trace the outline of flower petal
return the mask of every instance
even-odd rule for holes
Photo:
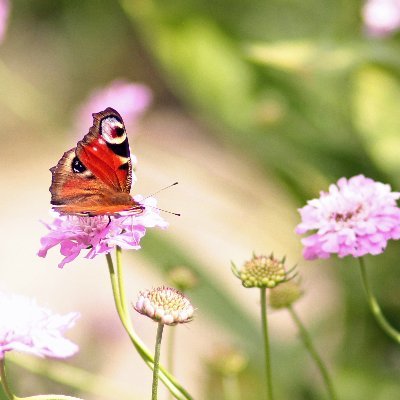
[[[388,240],[400,238],[400,210],[396,203],[400,193],[392,192],[389,185],[374,181],[360,174],[349,179],[343,178],[339,179],[336,185],[330,185],[328,193],[322,192],[320,198],[311,200],[299,211],[302,220],[295,230],[299,234],[311,233],[311,235],[302,239],[304,249],[303,254],[306,259],[327,258],[331,254],[335,253],[342,257],[349,255],[356,257],[367,254],[379,254],[385,250]]]

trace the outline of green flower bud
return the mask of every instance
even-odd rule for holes
[[[248,359],[246,355],[238,349],[227,347],[221,347],[209,360],[208,358],[207,363],[211,370],[223,376],[235,376],[239,374],[247,367],[248,363]]]
[[[271,306],[276,309],[289,307],[302,296],[303,292],[300,287],[299,284],[294,281],[288,281],[270,291],[269,302]]]
[[[198,282],[198,278],[194,272],[188,268],[183,266],[177,266],[168,271],[168,278],[174,288],[175,286],[179,291],[185,292],[191,289],[196,286],[197,286]]]
[[[253,258],[245,263],[241,270],[238,270],[234,264],[232,264],[232,272],[242,281],[242,285],[247,288],[255,287],[262,288],[274,288],[279,284],[286,281],[288,279],[284,264],[285,259],[280,260],[275,259],[272,253],[269,257],[264,255],[259,256],[253,255]]]

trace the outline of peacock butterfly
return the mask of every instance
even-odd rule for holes
[[[63,214],[84,215],[90,216],[103,215],[117,215],[122,212],[128,212],[135,215],[142,213],[145,207],[133,199],[130,194],[132,179],[132,166],[129,145],[126,130],[120,114],[112,108],[108,107],[103,111],[93,114],[93,125],[83,139],[77,143],[76,147],[64,153],[58,164],[50,169],[52,176],[52,182],[50,187],[52,208]]]

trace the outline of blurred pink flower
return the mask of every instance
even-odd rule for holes
[[[60,244],[60,251],[64,258],[59,265],[60,269],[67,263],[72,261],[80,254],[81,250],[89,250],[85,257],[91,259],[100,254],[107,254],[117,245],[125,249],[140,249],[140,241],[146,232],[146,228],[158,227],[165,228],[168,226],[167,222],[161,217],[156,209],[156,200],[152,197],[142,200],[142,196],[135,196],[135,200],[145,206],[144,212],[139,215],[123,215],[118,217],[114,216],[96,216],[92,217],[69,215],[60,215],[53,211],[54,219],[50,224],[45,224],[49,232],[41,238],[41,247],[38,253],[39,257],[46,257],[48,250]]]
[[[297,234],[315,232],[301,241],[304,246],[303,255],[306,259],[329,258],[331,254],[337,253],[340,258],[349,255],[358,257],[368,254],[376,255],[382,253],[386,247],[388,239],[400,239],[400,210],[395,201],[400,198],[400,193],[391,191],[390,185],[374,181],[361,175],[348,179],[342,178],[335,184],[330,185],[328,193],[322,191],[319,199],[310,200],[303,208],[299,209],[302,221],[296,228]]]
[[[382,37],[390,34],[400,28],[400,0],[368,0],[363,7],[362,13],[367,32],[372,36]]]
[[[5,352],[13,350],[29,353],[42,357],[64,358],[74,355],[78,350],[78,346],[62,336],[66,330],[74,326],[76,320],[79,316],[79,313],[73,312],[63,315],[53,314],[50,310],[38,306],[35,300],[17,295],[12,295],[0,292],[0,358],[4,358]]]
[[[8,19],[10,8],[9,1],[7,0],[0,0],[0,44],[3,40],[6,32]]]
[[[92,113],[97,112],[106,108],[111,107],[115,109],[121,114],[126,126],[134,126],[137,120],[150,104],[152,97],[150,89],[146,85],[133,83],[123,80],[115,80],[105,87],[94,91],[89,97],[87,101],[78,109],[77,116],[77,131],[81,136],[82,132],[87,132],[92,123]]]

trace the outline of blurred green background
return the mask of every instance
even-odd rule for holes
[[[104,258],[90,262],[78,259],[61,271],[56,268],[60,258],[55,249],[45,261],[35,256],[43,230],[38,221],[48,219],[50,174],[47,170],[86,133],[74,130],[77,109],[94,90],[120,78],[143,83],[153,90],[154,102],[129,141],[138,159],[138,180],[133,193],[150,193],[178,179],[180,186],[158,195],[160,207],[183,213],[181,218],[166,216],[171,226],[167,232],[150,232],[143,241],[143,250],[124,254],[131,300],[138,290],[166,282],[165,272],[177,265],[184,265],[198,273],[199,285],[188,294],[199,312],[195,322],[178,330],[176,374],[196,399],[223,399],[223,380],[208,364],[221,347],[236,347],[246,354],[250,363],[240,376],[240,398],[250,400],[265,399],[260,344],[257,291],[244,289],[229,270],[231,259],[240,266],[253,252],[287,255],[289,266],[298,263],[306,296],[296,306],[330,368],[341,399],[400,399],[400,350],[375,326],[364,299],[356,263],[353,259],[306,262],[301,257],[300,238],[293,233],[299,218],[296,210],[339,178],[362,173],[400,189],[400,117],[397,109],[400,103],[400,35],[374,39],[365,34],[361,17],[362,1],[277,0],[273,1],[202,0],[38,1],[12,0],[7,33],[0,47],[0,172],[2,181],[1,238],[3,246],[1,287],[31,295],[58,311],[83,310],[74,336],[82,350],[68,365],[90,371],[133,394],[117,398],[149,398],[151,373],[133,353],[115,318]],[[284,311],[271,313],[274,382],[278,399],[312,400],[327,398],[318,372],[299,341],[289,316]],[[366,258],[374,289],[388,318],[400,327],[398,244],[392,242],[383,256]],[[114,398],[105,390],[101,396],[87,380],[80,388],[52,381],[15,365],[11,370],[16,393],[24,395],[57,391],[92,399]],[[147,344],[152,347],[155,326],[133,314],[134,323]]]

